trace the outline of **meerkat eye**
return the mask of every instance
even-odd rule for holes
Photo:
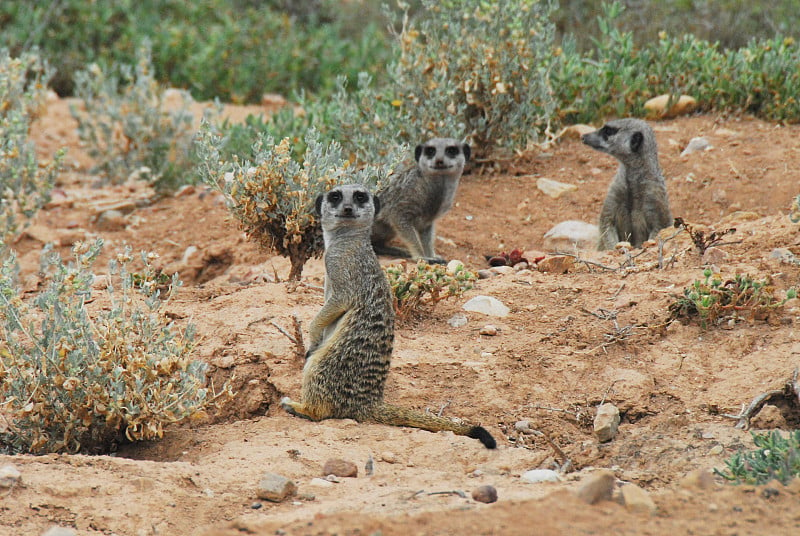
[[[424,155],[428,158],[432,158],[436,156],[436,147],[431,146],[428,146],[424,147]]]
[[[460,153],[460,147],[456,146],[448,146],[445,150],[445,155],[450,158],[456,158]]]
[[[342,193],[336,190],[329,193],[327,198],[329,203],[335,206],[336,205],[342,201]]]
[[[369,200],[369,195],[367,192],[361,191],[356,191],[353,197],[356,202],[360,205],[362,205],[366,204]]]
[[[605,125],[607,126],[603,126],[600,130],[599,133],[604,139],[608,139],[611,136],[615,135],[618,131],[620,129]]]

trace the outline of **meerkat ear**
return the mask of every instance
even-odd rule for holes
[[[642,133],[637,131],[632,135],[630,143],[630,147],[632,152],[637,153],[639,152],[642,146],[644,137]]]
[[[379,213],[381,206],[381,202],[378,196],[374,195],[373,194],[374,215],[375,217]]]
[[[315,204],[315,209],[316,215],[321,216],[322,203],[323,203],[324,198],[324,194],[319,194],[316,199]]]
[[[462,149],[465,159],[465,161],[469,161],[471,156],[471,149],[469,145],[465,143],[464,143],[462,147]]]
[[[423,150],[423,148],[422,144],[420,144],[415,147],[414,155],[415,157],[415,161],[419,162],[419,160]]]

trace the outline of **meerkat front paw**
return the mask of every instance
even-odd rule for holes
[[[426,263],[431,264],[445,265],[449,262],[447,260],[439,257],[435,257],[433,258],[423,258],[423,259]]]

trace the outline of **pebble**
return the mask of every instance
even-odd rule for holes
[[[462,313],[455,313],[449,320],[448,318],[448,323],[451,327],[455,328],[459,328],[465,326],[468,322],[467,316]]]
[[[563,274],[568,273],[570,269],[574,266],[575,260],[572,256],[568,256],[557,255],[543,259],[537,263],[537,269],[541,272],[548,272],[558,274]]]
[[[480,329],[479,333],[482,335],[491,336],[495,336],[498,334],[498,330],[496,326],[489,324],[487,324]]]
[[[593,473],[585,479],[576,492],[578,498],[589,504],[595,504],[601,501],[612,499],[616,478],[613,472],[609,470],[600,470]]]
[[[680,479],[679,484],[682,488],[687,489],[697,488],[698,489],[708,489],[714,486],[714,478],[710,471],[706,469],[695,469],[686,474],[683,478]]]
[[[394,464],[399,462],[395,453],[390,451],[385,451],[380,454],[380,460],[386,463]]]
[[[53,526],[41,535],[44,536],[77,536],[77,532],[72,529],[58,526]]]
[[[555,471],[547,469],[535,469],[527,471],[520,476],[520,479],[529,483],[552,482],[560,482],[560,475]]]
[[[632,483],[628,483],[621,488],[621,494],[622,502],[627,510],[632,512],[654,514],[657,508],[654,502],[647,491]]]
[[[356,478],[358,473],[358,468],[356,464],[346,460],[340,459],[330,459],[324,464],[323,471],[323,476],[330,475],[334,475],[338,477],[349,478]]]
[[[328,488],[332,487],[336,484],[324,478],[313,478],[308,485],[313,487]]]
[[[494,266],[488,269],[489,272],[498,275],[506,275],[514,273],[514,268],[510,266],[503,265],[501,266]]]
[[[478,502],[487,503],[493,503],[497,501],[498,497],[497,491],[495,487],[490,485],[482,485],[472,491],[471,495],[474,500]]]
[[[485,314],[491,316],[504,317],[508,315],[511,310],[499,300],[493,297],[483,295],[479,295],[472,298],[463,305],[463,310]],[[513,268],[508,267],[512,272]]]
[[[706,249],[703,254],[702,261],[704,265],[717,265],[723,262],[728,259],[729,255],[727,252],[719,248],[711,246]]]
[[[21,478],[21,474],[17,467],[11,464],[9,464],[0,468],[0,488],[10,488],[14,486],[18,483]]]
[[[515,424],[515,430],[521,433],[531,433],[530,424],[531,423],[527,420],[520,420],[522,421],[517,421]]]
[[[619,411],[617,407],[610,403],[601,404],[597,409],[597,413],[594,420],[594,432],[599,442],[601,443],[610,441],[617,435],[620,418]]]
[[[557,224],[545,233],[543,237],[543,245],[546,250],[551,251],[570,251],[576,247],[580,249],[591,249],[595,248],[599,237],[599,229],[597,225],[577,220],[568,220]]]
[[[258,485],[257,494],[257,498],[276,502],[280,502],[294,495],[297,489],[293,481],[280,475],[271,473],[264,473]]]
[[[251,509],[255,509],[254,510],[262,508],[263,504],[259,502],[253,502],[251,505]]]
[[[577,187],[576,185],[564,183],[546,178],[539,178],[536,183],[536,187],[546,195],[554,199],[558,198],[567,192],[576,191]]]
[[[707,150],[711,148],[709,141],[703,137],[695,137],[690,140],[685,149],[681,152],[680,156],[687,156],[693,153]]]
[[[453,259],[447,263],[446,268],[446,273],[451,276],[455,275],[459,271],[464,270],[464,263],[459,260]]]
[[[718,444],[717,444],[709,450],[709,455],[719,455],[723,453],[724,449],[722,445]]]
[[[486,269],[482,269],[477,271],[477,275],[479,279],[488,279],[494,276],[496,274],[490,270]]]

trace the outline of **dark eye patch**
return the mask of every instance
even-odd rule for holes
[[[357,204],[362,205],[366,204],[369,200],[369,196],[366,192],[362,191],[356,191],[353,196],[354,199]]]
[[[423,148],[424,154],[427,158],[431,158],[435,157],[436,153],[436,147],[431,146],[427,146]]]
[[[604,139],[608,139],[611,136],[615,135],[619,130],[618,128],[613,127],[606,125],[607,126],[603,126],[600,130],[599,133]]]
[[[460,153],[460,147],[456,146],[448,146],[445,150],[445,155],[450,158],[456,158]]]
[[[328,202],[331,206],[336,207],[342,200],[343,196],[341,192],[337,190],[329,192],[327,198]]]

